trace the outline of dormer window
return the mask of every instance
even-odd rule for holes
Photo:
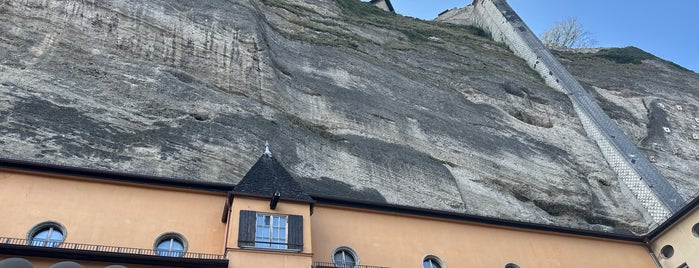
[[[240,210],[240,216],[238,242],[239,247],[244,248],[249,248],[279,250],[284,250],[301,251],[303,248],[303,217],[298,215],[280,215],[276,214],[260,213],[254,211]]]
[[[286,249],[287,249],[287,220],[288,216],[284,215],[272,215],[257,213],[256,218],[255,243],[256,248]]]

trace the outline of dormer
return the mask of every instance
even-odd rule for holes
[[[308,267],[312,264],[311,229],[311,209],[314,202],[303,190],[291,175],[272,155],[267,146],[264,152],[243,178],[234,188],[229,197],[228,216],[229,232],[227,246],[227,252],[231,262],[240,262],[236,267],[246,267],[250,263],[254,267],[275,267],[280,263],[284,263],[289,267]]]

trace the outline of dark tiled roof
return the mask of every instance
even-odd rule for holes
[[[313,202],[312,198],[308,195],[281,164],[269,153],[264,153],[251,168],[240,182],[234,187],[233,194],[244,194],[260,196],[267,196],[272,197],[275,192],[279,192],[282,199],[304,201]]]

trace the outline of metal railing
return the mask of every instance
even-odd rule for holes
[[[238,240],[240,247],[251,248],[269,249],[290,250],[301,250],[303,246],[302,244],[298,244],[282,242],[262,241],[252,241]]]
[[[223,260],[227,258],[224,255],[201,253],[174,251],[168,251],[148,249],[135,248],[112,246],[103,245],[85,244],[50,241],[47,243],[43,240],[38,242],[31,240],[16,238],[4,237],[0,237],[0,245],[14,245],[41,248],[49,248],[64,249],[82,251],[116,253],[127,254],[153,256],[157,256],[179,258],[197,259],[218,260]]]
[[[387,268],[389,267],[376,266],[360,265],[356,265],[343,263],[323,262],[313,262],[312,268]]]
[[[560,62],[540,41],[536,36],[516,14],[514,10],[503,0],[484,1],[475,11],[476,16],[475,20],[478,25],[489,30],[497,41],[507,44],[515,54],[534,66],[534,70],[540,73],[548,85],[565,93],[570,99],[581,122],[589,137],[596,142],[603,155],[622,183],[655,222],[660,222],[679,210],[685,201],[679,193],[655,166],[650,162],[621,129],[597,103],[592,96],[567,70]]]

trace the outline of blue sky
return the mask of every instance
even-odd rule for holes
[[[635,46],[664,59],[672,61],[694,71],[699,73],[699,0],[656,1],[642,0],[508,0],[508,2],[537,35],[549,28],[556,22],[574,16],[597,42],[596,47],[616,47]],[[433,19],[441,12],[447,9],[466,6],[473,0],[391,0],[397,13],[423,19]]]

